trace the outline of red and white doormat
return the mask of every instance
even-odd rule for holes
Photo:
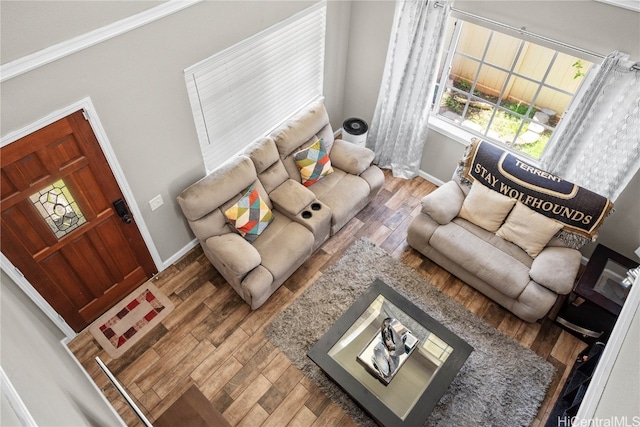
[[[89,331],[92,335],[110,356],[115,359],[120,356],[128,350],[166,317],[174,308],[173,303],[165,296],[150,282],[146,282],[113,307],[90,325]]]

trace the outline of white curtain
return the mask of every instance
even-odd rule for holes
[[[640,72],[632,68],[633,64],[617,51],[606,57],[592,82],[581,99],[571,109],[552,145],[547,148],[541,158],[541,163],[544,169],[565,179],[611,199],[615,200],[640,168]]]
[[[428,129],[428,118],[432,103],[438,64],[443,43],[446,20],[449,14],[450,8],[446,2],[440,2],[437,8],[434,1],[422,0],[397,0],[392,31],[383,78],[374,115],[367,139],[367,146],[376,152],[375,162],[381,167],[391,169],[395,177],[410,178],[416,175],[420,166],[423,146],[425,142]]]

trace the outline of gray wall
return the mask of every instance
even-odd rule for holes
[[[393,20],[395,5],[393,1],[353,1],[352,6],[349,37],[348,65],[345,76],[344,117],[359,117],[370,123],[373,116],[382,78]]]
[[[313,2],[291,1],[206,1],[167,17],[2,83],[0,89],[2,134],[19,129],[54,111],[61,109],[87,96],[91,97],[99,117],[134,195],[161,258],[167,260],[191,241],[193,237],[175,201],[176,196],[187,186],[204,176],[204,169],[184,81],[183,69],[309,6]],[[327,108],[336,125],[340,126],[349,29],[350,3],[331,2],[328,9],[326,55],[325,93]],[[31,33],[14,24],[2,29],[2,43],[15,42],[29,54],[32,46],[42,42],[35,27],[34,43],[19,42],[23,38],[29,38]],[[16,2],[11,4],[11,17],[30,23],[29,14],[49,10],[47,2]],[[166,204],[152,212],[147,202],[158,194],[162,195]],[[48,35],[58,27],[45,29]],[[52,39],[57,40],[59,35],[53,34]],[[16,48],[12,56],[20,54]]]
[[[542,35],[601,54],[607,54],[616,49],[630,54],[632,60],[640,61],[640,13],[589,0],[577,1],[519,1],[456,1],[454,7],[517,27],[525,26],[528,31]],[[345,85],[344,111],[346,116],[362,117],[370,123],[373,116],[382,75],[394,10],[393,2],[360,1],[353,4],[352,13],[348,64]],[[640,246],[640,176],[636,175],[616,202],[615,210],[607,219],[602,227],[597,241],[637,261],[633,251]],[[433,129],[429,132],[423,152],[421,170],[427,174],[441,181],[449,180],[464,149],[466,141],[454,139]],[[583,255],[589,256],[595,247],[595,243],[591,243],[582,248]]]
[[[119,426],[119,420],[107,406],[99,393],[65,350],[61,342],[64,336],[58,329],[12,281],[4,272],[0,272],[2,291],[0,295],[0,317],[2,344],[0,354],[2,367],[34,419],[39,426]],[[0,426],[19,425],[13,423],[11,413],[5,414],[4,407]]]
[[[2,0],[0,23],[3,36],[0,42],[0,48],[3,64],[18,59],[46,48],[52,45],[63,42],[109,24],[131,16],[159,5],[162,1],[82,1],[29,1]]]
[[[17,427],[23,424],[11,405],[4,393],[0,393],[0,425],[8,427]]]

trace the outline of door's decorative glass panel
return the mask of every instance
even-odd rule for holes
[[[70,232],[86,222],[85,218],[74,199],[64,181],[61,179],[51,185],[32,195],[30,199],[36,208],[57,238],[61,238]]]

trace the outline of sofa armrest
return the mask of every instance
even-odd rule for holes
[[[340,139],[336,139],[329,155],[332,165],[350,174],[359,175],[367,169],[371,164],[376,154],[370,149],[347,142]]]
[[[288,179],[271,192],[269,196],[274,208],[284,213],[288,216],[294,217],[316,200],[316,197],[314,193],[302,184],[291,179]]]
[[[424,197],[421,202],[423,213],[428,215],[438,223],[442,225],[446,224],[452,221],[459,213],[465,198],[464,193],[457,183],[453,181],[449,181],[438,188],[434,191]]]
[[[572,291],[581,261],[581,253],[575,249],[563,247],[545,247],[533,261],[529,273],[532,280],[545,287],[561,295],[565,295]]]
[[[243,277],[252,270],[261,264],[261,257],[256,248],[238,234],[234,233],[228,233],[218,236],[214,236],[206,240],[206,245],[225,267],[239,278]]]

